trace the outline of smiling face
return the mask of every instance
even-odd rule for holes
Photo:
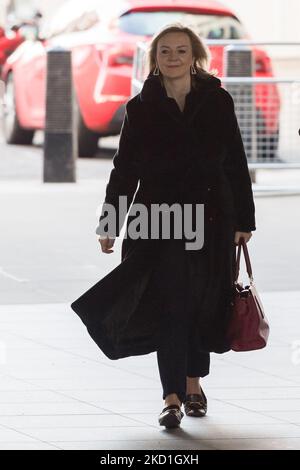
[[[179,78],[190,75],[190,68],[193,63],[192,47],[190,39],[186,33],[180,32],[172,32],[166,34],[159,39],[157,46],[156,60],[159,68],[163,76],[170,78]]]

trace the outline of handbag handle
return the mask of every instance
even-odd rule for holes
[[[240,237],[238,245],[238,251],[236,259],[235,272],[235,278],[234,282],[237,283],[239,275],[240,267],[241,248],[243,247],[244,258],[245,258],[247,272],[250,280],[250,284],[254,283],[253,282],[253,277],[251,264],[249,255],[246,242],[245,241],[244,237]]]

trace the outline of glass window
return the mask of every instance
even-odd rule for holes
[[[217,27],[209,30],[206,35],[205,35],[207,39],[225,39],[226,37],[226,31],[224,27]]]
[[[230,29],[230,25],[234,26],[235,24],[239,25],[240,23],[233,17],[221,15],[209,15],[198,13],[193,13],[181,11],[146,11],[142,12],[131,12],[123,14],[118,21],[118,27],[125,32],[136,35],[143,35],[152,37],[156,32],[168,23],[179,22],[191,27],[198,32],[199,36],[209,39],[229,39],[231,34]]]
[[[241,25],[235,24],[237,25],[231,25],[230,28],[230,35],[229,39],[241,39],[245,38],[245,34],[244,30],[243,30]]]

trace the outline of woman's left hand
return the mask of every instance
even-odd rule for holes
[[[252,232],[241,232],[237,231],[236,233],[235,231],[235,237],[234,242],[237,246],[241,237],[243,237],[244,238],[246,243],[249,241],[252,236]]]

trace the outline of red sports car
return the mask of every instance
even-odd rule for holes
[[[79,115],[78,124],[79,156],[90,157],[96,153],[99,137],[119,134],[124,114],[124,106],[131,94],[132,63],[137,41],[147,41],[165,24],[179,21],[191,26],[204,38],[215,39],[244,39],[249,37],[241,23],[230,9],[213,0],[115,0],[108,2],[104,0],[77,1],[72,0],[63,4],[49,24],[41,27],[39,40],[24,41],[8,59],[3,69],[2,77],[6,83],[6,88],[4,121],[6,141],[12,144],[31,144],[35,130],[44,128],[45,120],[46,67],[47,49],[58,45],[72,50],[72,61],[74,85]],[[272,102],[273,116],[271,120],[265,115],[266,101],[260,93],[256,101],[256,108],[264,120],[264,128],[270,139],[276,139],[278,131],[279,97],[275,85],[272,89]],[[263,50],[254,49],[256,77],[272,76],[270,60]],[[211,47],[212,59],[211,68],[217,68],[221,77],[223,68],[223,47]]]
[[[21,32],[18,28],[14,28],[8,31],[1,27],[0,28],[0,70],[5,63],[7,59],[12,53],[24,40],[24,38]]]

